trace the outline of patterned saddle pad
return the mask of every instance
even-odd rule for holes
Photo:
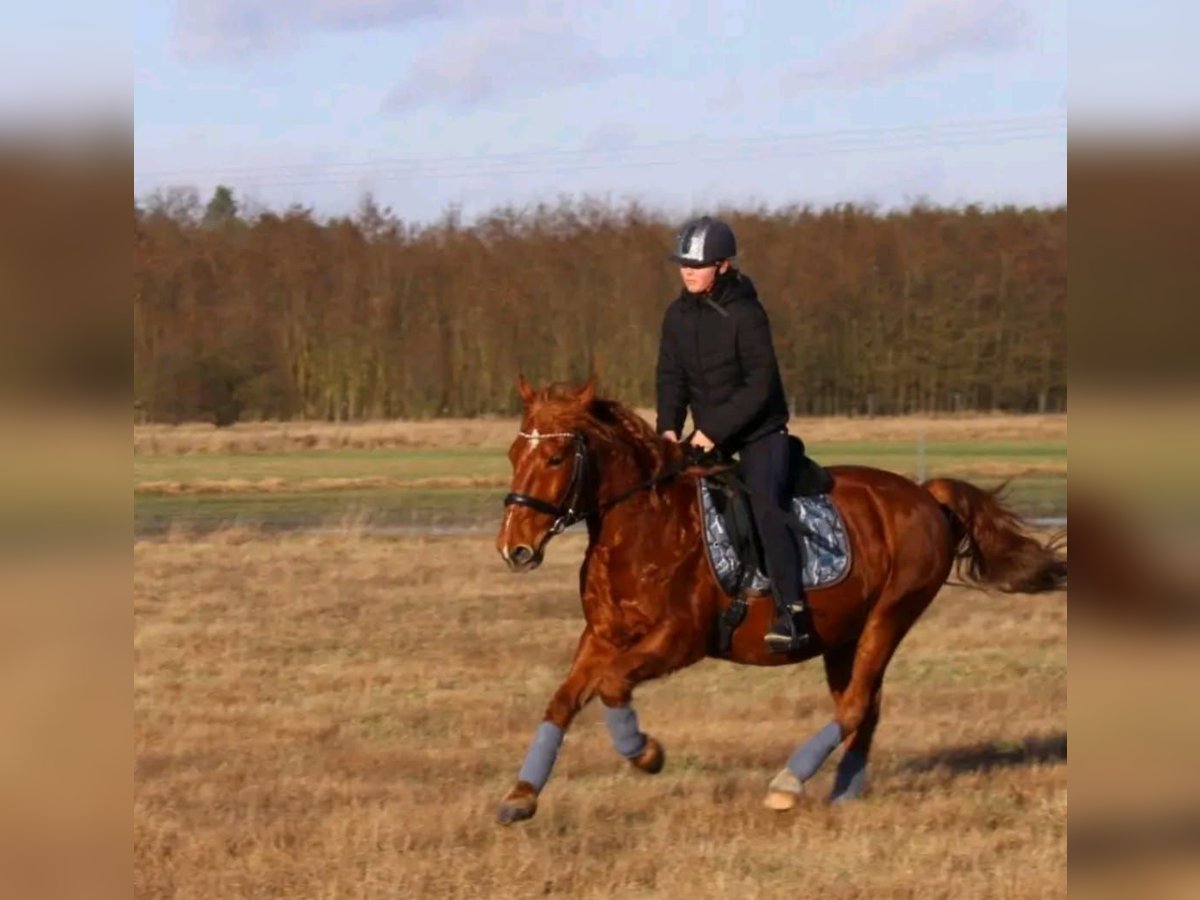
[[[830,586],[842,580],[850,569],[851,551],[847,534],[840,514],[827,493],[815,496],[795,497],[792,501],[794,514],[799,522],[804,539],[803,582],[807,590]],[[745,565],[733,545],[725,518],[711,494],[721,489],[710,484],[708,479],[700,479],[699,494],[704,523],[704,538],[710,562],[723,589],[732,595],[736,590]],[[764,572],[756,570],[749,584],[750,591],[765,592],[770,589],[770,581]]]

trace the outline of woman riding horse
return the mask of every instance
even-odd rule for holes
[[[707,243],[723,231],[710,220],[706,227],[681,234],[676,257],[697,263],[721,261],[697,276],[684,264],[685,293],[667,313],[659,375],[659,434],[628,407],[596,397],[594,379],[578,388],[558,384],[539,391],[517,377],[523,408],[520,431],[509,450],[513,482],[495,544],[512,571],[530,571],[540,564],[548,541],[575,522],[587,522],[588,544],[579,576],[585,626],[569,672],[552,696],[516,781],[500,805],[497,820],[506,824],[533,816],[570,722],[593,696],[604,703],[607,726],[617,751],[643,772],[658,773],[665,759],[661,745],[642,731],[631,703],[634,686],[714,655],[719,618],[732,602],[708,563],[694,469],[677,440],[683,417],[678,398],[690,400],[700,446],[721,443],[745,450],[775,433],[786,447],[786,410],[770,345],[767,319],[744,278],[727,265],[733,241]],[[918,485],[900,475],[864,466],[834,466],[831,497],[845,524],[853,562],[843,581],[810,593],[806,606],[811,642],[792,641],[790,607],[783,623],[769,598],[753,601],[722,659],[758,666],[789,665],[822,653],[835,718],[793,752],[767,792],[770,809],[791,809],[810,778],[840,743],[846,746],[834,780],[833,801],[853,799],[864,792],[869,751],[878,721],[883,674],[901,640],[938,593],[958,558],[961,577],[978,584],[1026,594],[1058,589],[1066,583],[1067,565],[1052,545],[1033,538],[994,494],[959,480],[937,479]],[[756,389],[742,390],[683,359],[675,341],[695,328],[697,359],[755,371]],[[716,335],[706,324],[672,325],[671,318],[715,305],[726,334]],[[769,497],[779,498],[779,465],[770,449],[754,483]],[[769,575],[789,580],[777,528],[775,553],[767,549]],[[769,535],[774,507],[759,503],[756,516]],[[727,406],[749,396],[763,398],[750,412]],[[798,574],[784,603],[789,607],[800,599]],[[688,380],[686,395],[671,389],[681,371]]]
[[[679,264],[683,291],[667,308],[663,321],[657,370],[657,431],[669,440],[678,441],[689,405],[696,427],[689,442],[704,450],[718,449],[729,455],[740,452],[742,477],[750,491],[750,502],[775,600],[775,620],[764,637],[768,648],[779,653],[797,650],[811,637],[806,626],[798,631],[794,621],[798,614],[807,620],[800,560],[802,543],[791,507],[789,476],[788,408],[774,350],[768,318],[751,280],[731,265],[737,253],[736,237],[728,224],[706,216],[687,223],[679,233],[671,259]]]

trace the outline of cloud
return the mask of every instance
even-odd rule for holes
[[[624,150],[635,145],[637,133],[631,124],[613,121],[608,121],[597,125],[589,131],[582,142],[582,146],[589,151],[615,151]]]
[[[815,61],[792,68],[787,79],[792,86],[809,86],[817,84],[853,85],[884,80],[927,68],[948,59],[1009,51],[1027,44],[1033,35],[1032,20],[1026,5],[1018,0],[907,0],[894,17],[861,32]]]
[[[580,29],[569,24],[566,5],[556,0],[177,0],[174,24],[175,49],[188,61],[235,60],[292,50],[300,40],[311,35],[405,28],[427,22],[446,23],[447,37],[427,47],[410,63],[384,105],[393,112],[436,101],[467,108],[509,93],[535,92],[585,82],[612,74],[614,64],[597,49],[597,42],[580,37]]]
[[[466,31],[457,31],[441,43],[430,48],[417,58],[406,75],[390,95],[385,107],[393,111],[404,110],[430,102],[439,102],[461,107],[471,107],[513,93],[536,93],[595,80],[614,74],[613,64],[561,20],[524,15],[487,20]]]
[[[356,31],[387,27],[401,27],[420,21],[444,18],[463,12],[470,0],[177,0],[174,33],[176,48],[187,59],[229,58],[288,49],[299,37],[318,32]]]

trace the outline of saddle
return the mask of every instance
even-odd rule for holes
[[[829,472],[808,456],[803,441],[795,435],[788,435],[789,451],[789,479],[792,486],[793,497],[808,497],[828,494],[833,489],[833,478]]]
[[[731,469],[699,479],[698,491],[704,525],[704,538],[709,561],[717,580],[734,601],[721,617],[718,633],[718,652],[728,652],[733,632],[746,615],[748,595],[769,593],[771,588],[747,490],[737,467]],[[834,481],[830,473],[809,457],[802,440],[789,434],[789,479],[792,486],[792,508],[803,537],[802,576],[806,590],[831,586],[842,580],[849,571],[851,559],[849,540],[840,514],[829,497]]]

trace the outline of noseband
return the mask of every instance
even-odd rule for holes
[[[515,505],[525,506],[556,518],[546,538],[555,536],[587,516],[580,508],[588,460],[587,438],[582,431],[560,432],[541,434],[536,429],[531,433],[519,432],[520,437],[536,441],[543,439],[569,438],[573,441],[574,459],[570,479],[562,502],[557,505],[530,495],[512,491],[504,497],[504,506]]]

